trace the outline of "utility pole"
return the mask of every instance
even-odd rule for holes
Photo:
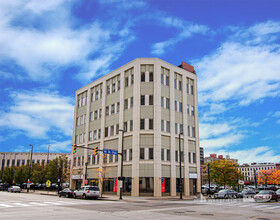
[[[49,164],[49,150],[51,145],[48,145],[48,149],[47,160],[47,164]]]
[[[121,173],[120,182],[121,180],[120,185],[120,200],[122,200],[123,186],[124,179],[123,174],[123,156],[124,140],[124,130],[119,129],[120,132],[121,130],[122,134],[122,143],[121,158]]]
[[[33,145],[29,144],[29,146],[32,146],[31,153],[30,165],[29,170],[28,178],[27,187],[27,192],[29,192],[30,184],[31,183],[30,180],[31,171],[32,163],[32,157],[33,149]]]
[[[88,162],[86,162],[85,165],[85,185],[88,185],[87,176],[87,170]]]
[[[181,153],[181,134],[183,133],[180,133],[179,136],[179,158],[180,156],[179,161],[179,165],[180,179],[180,189],[179,187],[180,191],[180,198],[182,201],[182,175],[181,168],[182,170],[181,165],[182,156]]]
[[[210,194],[210,164],[208,163],[207,167],[208,165],[208,177],[209,191],[209,196]]]

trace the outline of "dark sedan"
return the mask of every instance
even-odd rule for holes
[[[279,188],[276,192],[276,194],[278,195],[279,201],[280,199],[280,190]]]
[[[260,191],[257,195],[254,196],[254,200],[257,202],[268,202],[272,200],[275,200],[277,202],[279,200],[278,196],[274,191],[270,190],[264,190]]]
[[[65,196],[66,198],[73,197],[74,191],[73,189],[66,188],[64,189],[60,191],[59,192],[58,194],[60,196],[58,197]]]
[[[244,190],[240,193],[238,193],[238,197],[241,198],[251,197],[255,195],[257,193],[253,190],[249,189],[246,189]]]
[[[216,199],[223,198],[221,199],[233,198],[237,198],[237,192],[233,190],[229,189],[222,189],[224,190],[220,190],[219,192],[214,194],[214,198]]]

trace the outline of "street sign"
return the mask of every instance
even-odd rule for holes
[[[51,183],[51,181],[49,179],[46,183],[47,187],[50,187]]]
[[[118,155],[118,151],[116,150],[107,149],[103,149],[103,154],[109,154]]]

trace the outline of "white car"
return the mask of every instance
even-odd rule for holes
[[[12,187],[8,188],[8,192],[21,192],[21,188],[18,186],[10,186]]]
[[[79,189],[74,191],[73,198],[77,198],[79,197],[85,199],[90,197],[96,199],[98,199],[100,196],[100,191],[99,187],[95,186],[84,186]]]

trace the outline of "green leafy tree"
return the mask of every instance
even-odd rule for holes
[[[44,165],[37,164],[33,164],[32,169],[32,171],[31,182],[36,183],[41,183],[41,184],[45,182],[46,182],[46,167],[42,166]]]
[[[238,170],[237,165],[237,164],[227,160],[223,159],[224,160],[216,160],[211,163],[209,163],[210,165],[210,179],[215,183],[219,185],[221,185],[225,187],[226,185],[231,186],[237,186],[238,184],[238,180],[244,178],[241,172]],[[206,168],[207,170],[208,163],[206,164]],[[208,175],[207,173],[207,177],[208,179]]]
[[[26,183],[28,178],[29,166],[30,165],[25,165],[23,166],[22,166],[16,169],[14,176],[14,179],[15,183],[19,184]]]
[[[14,167],[7,167],[4,169],[3,176],[3,181],[9,184],[10,185],[14,184],[13,183],[14,178],[14,174],[15,170],[14,172]]]

